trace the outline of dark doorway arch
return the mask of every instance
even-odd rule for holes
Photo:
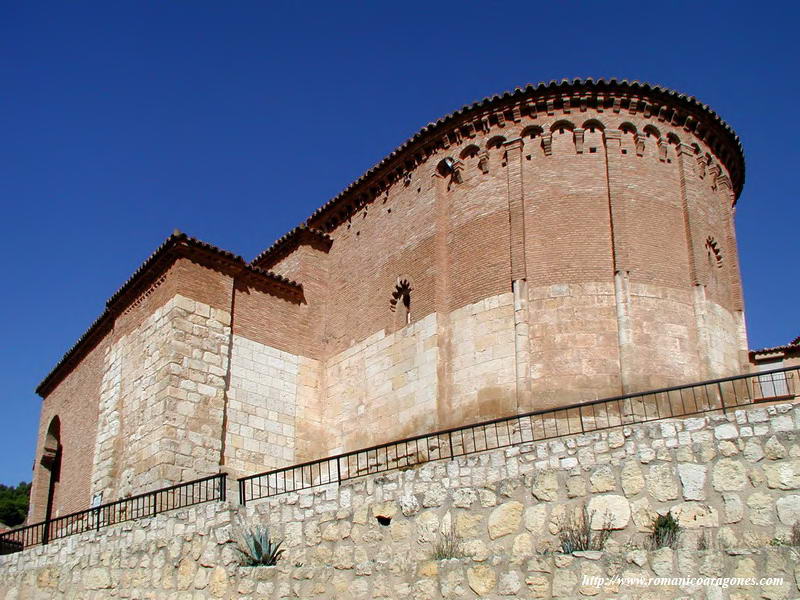
[[[43,535],[45,544],[49,537],[49,522],[52,518],[53,508],[59,485],[63,447],[60,440],[60,419],[56,415],[51,421],[45,439],[40,462],[47,474],[47,500],[45,516],[46,525]]]

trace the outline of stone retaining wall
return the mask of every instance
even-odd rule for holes
[[[240,507],[218,504],[205,505],[62,540],[0,559],[0,598],[215,598],[583,598],[792,598],[798,596],[798,550],[784,544],[800,514],[800,408],[785,404],[605,431],[474,455],[286,495]],[[572,556],[558,553],[558,531],[563,518],[585,505],[593,513],[596,528],[605,520],[614,529],[603,553]],[[277,568],[241,568],[234,541],[238,527],[269,523],[275,537],[285,538],[286,553]],[[607,577],[780,577],[783,584],[719,586],[673,585],[638,587],[629,583],[584,583],[583,575]],[[684,529],[677,549],[648,550],[647,536],[654,515],[672,511]],[[464,557],[445,561],[432,560],[435,545],[451,530],[460,537]]]

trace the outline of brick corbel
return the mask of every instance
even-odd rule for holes
[[[483,174],[489,174],[489,154],[485,150],[480,152],[479,156],[478,165],[479,168]]]
[[[643,156],[645,148],[645,141],[646,137],[644,133],[636,132],[634,135],[635,144],[636,152],[637,156]]]
[[[694,149],[689,145],[685,143],[681,142],[682,143],[676,144],[676,152],[678,156],[683,156],[688,158],[689,157],[694,156]]]
[[[542,135],[542,145],[544,152],[545,156],[550,156],[552,152],[552,133],[546,133]]]
[[[575,128],[573,131],[574,141],[577,154],[582,154],[584,149],[584,134],[585,130],[582,128]]]
[[[462,161],[456,158],[452,168],[451,182],[459,184],[463,182],[463,173],[464,165]]]
[[[712,189],[717,190],[718,178],[721,172],[720,167],[716,163],[712,163],[709,167],[708,171],[710,172],[711,178]]]
[[[668,143],[663,138],[659,138],[657,141],[659,160],[663,162],[667,161],[667,155]]]
[[[696,156],[697,168],[697,172],[700,179],[704,179],[706,175],[707,164],[703,156]]]
[[[612,129],[606,128],[603,132],[603,139],[607,148],[609,149],[615,148],[617,153],[621,151],[621,145],[622,131],[618,129]]]

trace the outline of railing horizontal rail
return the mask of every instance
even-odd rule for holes
[[[5,532],[0,535],[0,554],[7,554],[20,551],[26,548],[73,535],[136,519],[150,517],[171,510],[217,500],[225,500],[226,496],[227,474],[222,473],[125,498],[73,513]]]
[[[427,461],[454,458],[458,456],[529,442],[536,442],[569,435],[602,430],[620,426],[737,408],[761,401],[788,399],[796,397],[799,366],[702,381],[605,398],[552,409],[545,409],[420,435],[342,454],[267,471],[238,479],[240,501],[244,506],[248,501],[392,470],[409,468]]]

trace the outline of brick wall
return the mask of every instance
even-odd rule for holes
[[[83,359],[79,368],[72,371],[43,403],[40,418],[39,433],[34,460],[29,522],[43,521],[46,512],[50,478],[50,472],[41,463],[45,437],[52,421],[56,416],[60,421],[60,440],[63,447],[60,478],[55,490],[52,512],[53,516],[63,515],[87,508],[90,497],[92,468],[99,409],[98,405],[100,384],[103,373],[103,359],[109,343],[104,338]]]

